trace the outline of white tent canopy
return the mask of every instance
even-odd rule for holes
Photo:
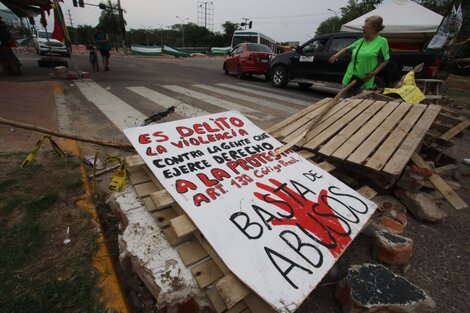
[[[375,9],[343,25],[340,31],[348,31],[353,32],[358,31],[362,31],[362,27],[367,17],[377,15],[383,18],[385,27],[381,34],[387,35],[388,34],[394,37],[398,35],[407,35],[411,37],[415,37],[418,35],[425,37],[429,37],[433,35],[440,24],[443,17],[440,15],[410,0],[384,0],[384,2]]]

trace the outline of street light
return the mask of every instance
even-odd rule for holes
[[[181,18],[178,16],[175,17],[179,19],[180,19],[181,23],[182,39],[182,47],[184,47],[184,32],[183,27],[184,21],[189,20],[189,18]]]
[[[338,15],[336,11],[328,8],[327,10],[333,12],[334,13],[337,18],[338,16]]]

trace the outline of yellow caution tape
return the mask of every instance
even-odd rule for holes
[[[121,158],[120,163],[120,165],[117,169],[110,181],[109,186],[109,190],[115,192],[115,191],[119,191],[124,187],[126,178],[126,167],[125,163]]]
[[[36,144],[31,151],[27,156],[20,166],[20,168],[23,168],[30,164],[34,159],[36,157],[37,153],[42,145],[45,137],[47,136],[43,136]]]

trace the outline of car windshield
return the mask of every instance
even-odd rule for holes
[[[272,50],[268,47],[264,45],[256,44],[247,44],[247,51],[254,52],[263,52],[272,53]]]
[[[51,33],[45,32],[40,32],[42,31],[38,32],[38,38],[50,38]]]

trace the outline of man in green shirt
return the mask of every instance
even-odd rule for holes
[[[96,29],[95,40],[95,44],[100,52],[102,59],[103,65],[105,69],[105,71],[109,71],[109,62],[111,46],[110,44],[108,35],[101,29],[98,26]]]
[[[349,84],[353,79],[357,80],[359,85],[354,87],[362,89],[372,89],[375,85],[374,83],[375,77],[386,65],[390,57],[387,39],[378,34],[384,28],[381,16],[370,16],[365,21],[363,28],[364,37],[357,40],[347,47],[338,52],[329,59],[330,63],[336,62],[343,54],[351,53],[352,57],[342,81],[344,86]]]

